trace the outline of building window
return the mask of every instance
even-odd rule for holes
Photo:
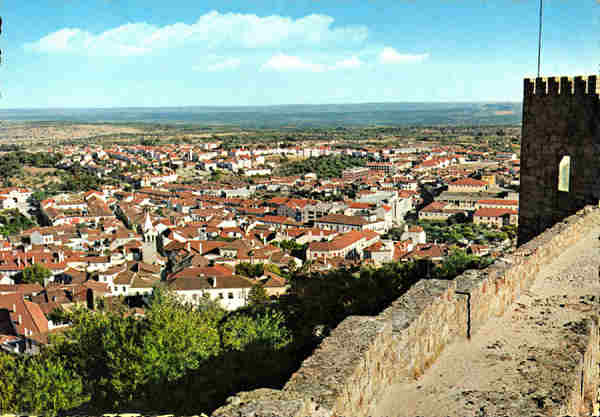
[[[219,293],[218,296],[219,299],[223,299],[224,298],[223,293]]]
[[[228,299],[234,299],[234,294],[233,292],[229,292],[228,295]]]
[[[559,191],[568,192],[570,191],[570,175],[571,165],[570,156],[563,156],[559,164],[559,168],[558,189]]]

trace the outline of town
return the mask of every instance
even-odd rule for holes
[[[128,317],[143,317],[157,291],[174,294],[181,303],[199,308],[211,302],[225,312],[239,311],[260,304],[268,306],[299,295],[298,284],[302,279],[331,276],[341,271],[352,276],[366,272],[413,266],[418,277],[451,279],[468,268],[482,268],[515,248],[519,201],[519,152],[520,130],[518,126],[466,127],[438,126],[403,128],[351,128],[314,131],[240,131],[222,134],[181,133],[181,128],[163,126],[159,132],[92,134],[88,138],[52,139],[40,135],[38,144],[24,149],[18,140],[4,143],[0,157],[3,185],[0,192],[0,349],[16,354],[35,354],[72,326],[72,311],[124,311]],[[32,139],[30,132],[19,130],[19,137]]]

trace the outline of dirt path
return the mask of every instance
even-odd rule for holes
[[[578,325],[594,311],[598,313],[600,289],[597,270],[600,263],[600,227],[596,227],[552,263],[543,267],[531,289],[517,300],[504,316],[490,319],[470,341],[462,340],[448,347],[420,379],[413,382],[393,385],[375,408],[374,417],[427,416],[501,416],[550,415],[564,399],[571,386],[576,364],[580,357],[576,344]]]

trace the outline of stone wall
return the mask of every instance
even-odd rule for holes
[[[587,205],[596,203],[600,198],[600,146],[600,105],[596,75],[587,77],[551,77],[524,80],[523,120],[521,148],[520,179],[519,244],[524,243],[559,221]],[[563,156],[570,156],[569,192],[558,190],[559,172],[559,164]]]
[[[577,370],[572,376],[572,389],[567,402],[561,411],[561,415],[569,415],[573,416],[588,415],[592,415],[593,405],[597,399],[599,382],[598,371],[599,348],[600,342],[600,330],[597,318],[594,318],[586,330],[589,335],[588,342],[584,353],[578,365]]]
[[[390,384],[417,378],[432,365],[446,346],[459,338],[472,337],[491,316],[502,316],[518,296],[531,286],[541,266],[558,257],[562,251],[583,236],[591,226],[600,223],[600,208],[586,207],[523,245],[513,254],[500,259],[488,268],[480,271],[468,271],[452,281],[422,280],[376,317],[354,316],[346,318],[302,365],[281,390],[264,389],[241,393],[229,399],[229,404],[215,411],[213,417],[299,417],[368,416],[379,397]],[[596,319],[586,330],[586,348],[577,372],[572,377],[572,387],[568,402],[560,405],[567,415],[580,415],[580,410],[589,409],[598,389],[598,325]]]

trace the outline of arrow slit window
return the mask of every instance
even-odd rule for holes
[[[559,168],[558,189],[559,191],[568,192],[570,191],[570,178],[571,164],[571,160],[570,156],[563,156],[559,164]]]

